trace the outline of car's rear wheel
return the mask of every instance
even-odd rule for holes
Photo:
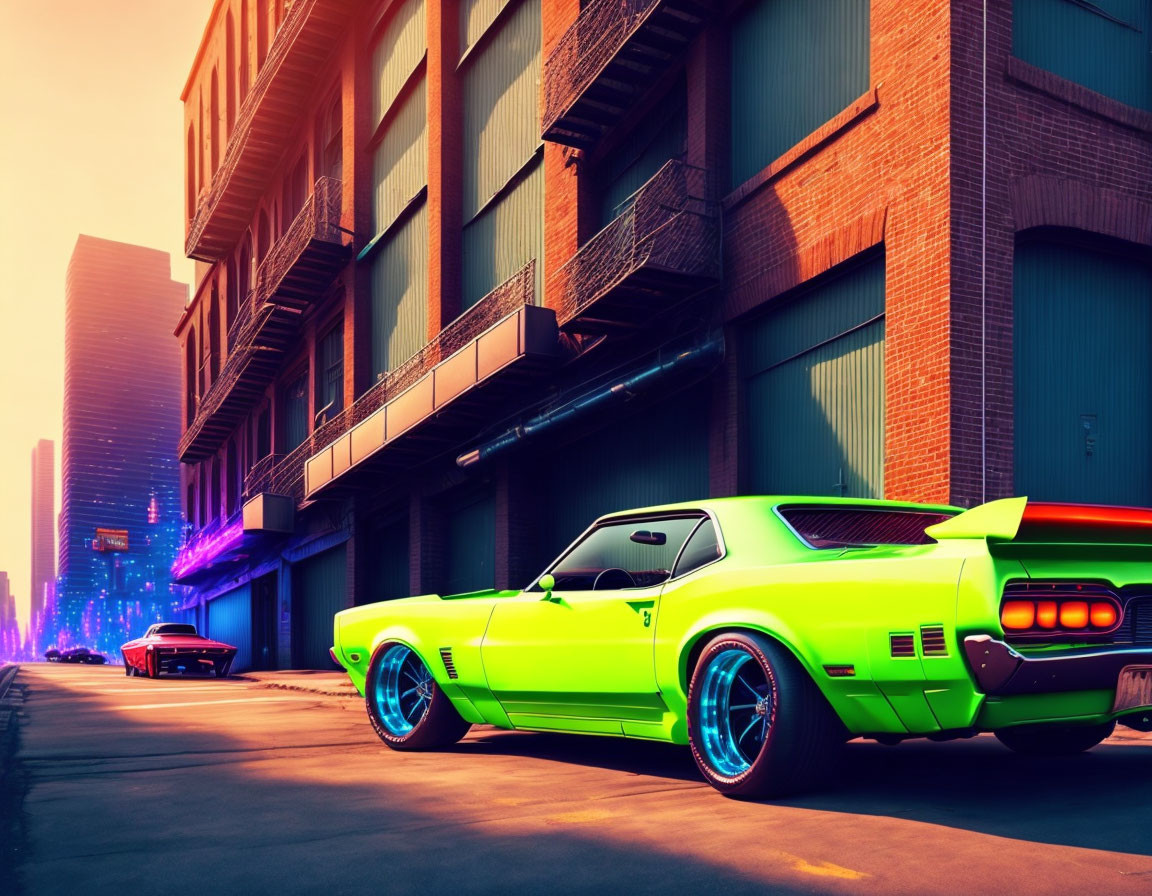
[[[838,720],[802,666],[785,648],[762,635],[731,633],[717,636],[705,646],[695,667],[689,687],[688,722],[690,745],[697,765],[712,787],[729,796],[748,798],[780,796],[810,788],[826,774],[844,734]]]
[[[1024,725],[1010,727],[993,732],[1000,742],[1015,752],[1030,755],[1065,755],[1083,752],[1096,746],[1113,733],[1116,723],[1112,721],[1104,724],[1071,726],[1049,725]]]
[[[380,738],[392,748],[402,750],[432,749],[447,746],[458,741],[471,726],[460,716],[418,655],[405,644],[390,642],[381,645],[370,663],[365,691],[367,711],[374,729]]]

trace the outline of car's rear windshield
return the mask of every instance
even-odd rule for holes
[[[171,623],[158,625],[155,630],[156,634],[196,635],[197,633],[195,626],[191,624],[186,624]]]
[[[947,512],[856,506],[812,506],[795,505],[777,507],[778,513],[808,547],[822,549],[880,545],[916,545],[934,543],[924,529],[955,515]]]

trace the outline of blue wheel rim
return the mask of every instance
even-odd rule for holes
[[[729,648],[714,656],[704,671],[699,701],[700,747],[711,768],[723,777],[735,777],[747,771],[760,753],[773,721],[774,697],[772,687],[764,672],[749,653],[742,649]]]
[[[418,656],[409,647],[397,644],[387,648],[376,667],[373,694],[377,718],[392,735],[402,737],[410,733],[425,715],[430,704],[434,685],[432,677]]]

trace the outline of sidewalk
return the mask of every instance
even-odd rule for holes
[[[329,696],[361,699],[346,673],[337,671],[301,670],[283,670],[263,672],[246,672],[233,675],[233,678],[259,683],[263,687],[312,693]]]

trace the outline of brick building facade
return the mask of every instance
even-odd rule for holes
[[[177,563],[177,579],[197,587],[187,609],[214,634],[242,643],[240,666],[322,665],[334,610],[411,593],[523,585],[597,514],[627,506],[758,491],[892,497],[967,505],[1027,490],[1035,497],[1151,503],[1152,373],[1145,359],[1152,292],[1152,75],[1149,0],[1087,6],[1058,0],[853,0],[709,2],[702,0],[295,0],[221,0],[215,6],[184,92],[189,255],[199,260],[196,292],[176,328],[184,359],[183,498],[195,531]]]

